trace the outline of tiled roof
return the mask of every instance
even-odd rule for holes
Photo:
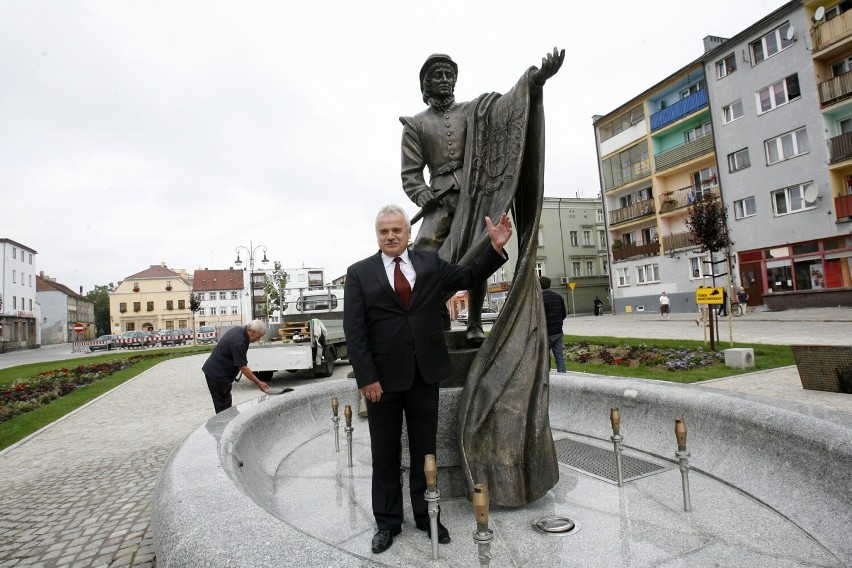
[[[161,265],[151,265],[149,268],[137,273],[126,277],[124,280],[144,279],[167,278],[172,278],[176,279],[181,277],[179,274]]]
[[[193,280],[193,291],[199,291],[239,290],[244,288],[243,279],[243,271],[230,269],[224,270],[195,270]]]
[[[36,292],[44,292],[57,291],[79,300],[92,301],[66,286],[57,282],[43,278],[37,275],[36,280]]]

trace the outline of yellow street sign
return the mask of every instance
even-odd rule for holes
[[[700,288],[696,289],[696,303],[701,304],[724,304],[724,288],[720,287],[716,288],[711,288]]]
[[[570,282],[569,285],[571,290],[574,290],[576,285],[576,282]]]

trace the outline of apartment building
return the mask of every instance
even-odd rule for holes
[[[852,172],[852,152],[842,153],[844,137],[835,142],[837,156],[832,157],[832,135],[842,136],[844,127],[852,129],[852,101],[844,100],[842,85],[846,58],[852,57],[852,26],[831,25],[846,34],[820,50],[814,37],[825,42],[823,28],[828,17],[816,18],[817,6],[793,0],[730,39],[708,36],[704,38],[705,52],[700,57],[605,116],[595,117],[594,126],[613,262],[612,271],[616,312],[642,311],[656,305],[660,292],[667,291],[674,311],[695,311],[694,291],[699,285],[744,286],[750,295],[749,305],[767,304],[777,308],[808,305],[837,305],[848,301],[850,263],[849,212],[842,209],[848,194],[847,178]],[[733,246],[712,258],[690,242],[686,222],[692,202],[708,194],[724,202]],[[846,13],[837,4],[834,20]]]
[[[40,309],[36,300],[36,250],[8,238],[0,238],[0,351],[36,347],[41,344],[39,321],[41,317]]]
[[[110,313],[110,328],[113,334],[136,330],[151,331],[167,329],[191,328],[192,317],[189,308],[189,300],[192,287],[191,278],[186,271],[181,269],[173,270],[168,268],[164,262],[127,277],[119,282],[115,290],[109,293]]]
[[[199,296],[201,300],[201,306],[196,315],[196,324],[208,326],[231,326],[246,323],[251,320],[250,299],[246,286],[245,277],[249,272],[234,269],[218,270],[204,269],[195,271],[193,275],[193,293]]]
[[[94,311],[94,303],[83,295],[82,286],[78,293],[67,286],[46,275],[42,270],[36,278],[36,291],[37,301],[41,311],[40,329],[41,333],[41,343],[44,345],[65,343],[80,340],[88,340],[95,339],[97,334]],[[78,334],[73,329],[78,322],[84,325],[84,331]]]

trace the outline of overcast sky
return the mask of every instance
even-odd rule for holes
[[[430,3],[401,0],[350,2],[75,1],[0,0],[0,234],[37,250],[37,268],[75,290],[118,281],[161,261],[171,268],[227,268],[234,265],[236,246],[266,245],[268,258],[289,266],[325,267],[328,280],[344,273],[349,264],[377,251],[372,224],[379,206],[398,202],[412,214],[418,210],[402,193],[399,172],[400,117],[425,109],[418,86],[418,70],[429,53],[449,53],[460,67],[455,97],[462,102],[489,91],[505,92],[554,45],[568,50],[563,68],[545,87],[547,197],[595,197],[600,191],[591,116],[605,114],[701,55],[704,35],[732,36],[784,4],[782,0],[581,1],[459,1],[430,12]]]

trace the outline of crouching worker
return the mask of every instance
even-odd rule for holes
[[[258,379],[248,367],[247,354],[250,343],[256,342],[266,334],[268,328],[266,323],[261,320],[253,320],[246,325],[233,328],[227,331],[221,338],[211,354],[202,367],[213,402],[217,414],[232,406],[231,384],[237,380],[240,372],[256,385],[264,393],[269,393],[269,386],[264,382]]]

